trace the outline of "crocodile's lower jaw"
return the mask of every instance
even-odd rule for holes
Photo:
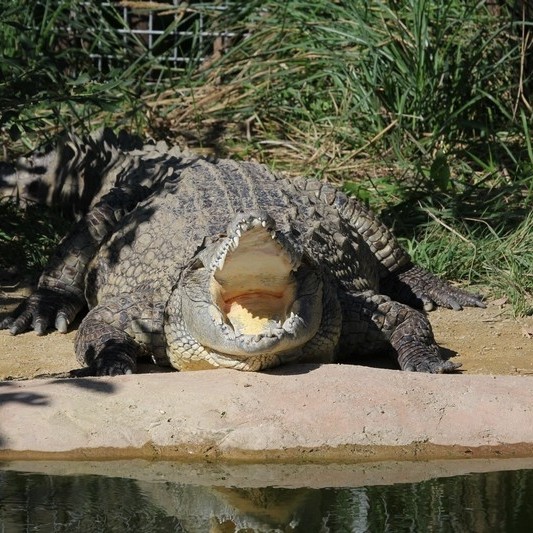
[[[277,282],[275,290],[268,290],[274,283],[268,283],[268,279],[258,280],[254,283],[250,276],[241,276],[247,281],[237,289],[231,290],[229,298],[228,291],[223,291],[217,283],[212,283],[218,286],[211,297],[216,310],[212,310],[214,317],[223,325],[231,329],[235,337],[268,335],[275,330],[279,330],[288,324],[288,319],[293,317],[299,306],[296,301],[297,295],[297,289],[295,280],[291,272],[288,272],[286,279],[283,283]]]
[[[232,238],[230,245],[222,245],[227,252],[218,255],[215,266],[199,265],[185,276],[183,288],[182,312],[186,329],[196,341],[208,351],[242,360],[248,357],[262,357],[299,350],[317,332],[322,316],[322,283],[317,273],[298,258],[278,240],[273,232],[259,224],[251,227],[236,238]]]

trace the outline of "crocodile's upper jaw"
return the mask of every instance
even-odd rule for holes
[[[322,313],[322,284],[317,274],[301,260],[301,256],[286,238],[274,230],[272,221],[265,217],[243,218],[223,240],[214,244],[203,253],[195,268],[187,273],[183,285],[182,311],[187,331],[203,346],[210,351],[240,359],[249,357],[291,353],[300,348],[314,336],[319,327]]]

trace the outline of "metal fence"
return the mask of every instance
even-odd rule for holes
[[[182,68],[192,61],[201,61],[206,58],[201,55],[212,49],[214,44],[218,39],[218,46],[223,46],[232,35],[228,32],[214,31],[210,28],[210,20],[230,6],[232,0],[207,1],[166,0],[168,1],[104,1],[99,4],[103,12],[113,13],[116,19],[113,24],[115,30],[122,38],[123,49],[110,54],[101,52],[95,45],[91,55],[100,71],[112,64],[118,62],[134,48],[138,51],[151,54],[157,62],[171,67]]]

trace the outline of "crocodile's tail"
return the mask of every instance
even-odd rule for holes
[[[128,153],[143,147],[143,140],[122,130],[117,136],[110,128],[102,128],[88,135],[80,136],[67,132],[55,146],[46,146],[18,159],[14,164],[0,161],[0,197],[14,197],[25,203],[32,202],[57,206],[66,214],[79,218],[86,213],[89,209],[113,184],[108,182],[112,177],[106,172]]]

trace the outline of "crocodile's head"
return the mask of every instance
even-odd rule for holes
[[[225,236],[205,247],[185,274],[179,287],[182,318],[186,332],[208,352],[223,360],[234,360],[236,367],[255,369],[273,366],[297,353],[316,333],[320,325],[322,314],[322,283],[320,277],[305,259],[293,238],[284,232],[276,230],[274,221],[264,212],[240,216],[230,224]]]

